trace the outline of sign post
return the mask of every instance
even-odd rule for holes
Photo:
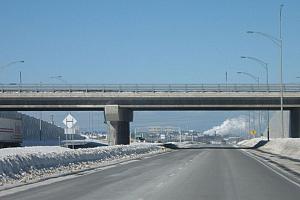
[[[65,129],[66,139],[66,143],[68,138],[67,135],[71,135],[71,139],[72,147],[74,150],[74,145],[72,141],[73,141],[73,136],[75,133],[75,129],[74,125],[78,122],[77,121],[71,114],[68,114],[63,121],[63,123],[64,123],[66,127]]]

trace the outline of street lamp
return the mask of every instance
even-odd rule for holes
[[[20,61],[16,61],[10,62],[1,66],[0,65],[0,69],[4,69],[4,68],[8,67],[17,63],[23,63],[26,61],[22,60],[18,60]]]
[[[267,89],[269,92],[269,88],[268,73],[268,63],[264,62],[264,61],[259,59],[255,57],[247,56],[241,56],[242,59],[247,59],[252,60],[257,62],[263,66],[266,71],[266,77]],[[269,124],[270,126],[269,121],[269,111],[268,109],[267,116],[267,138],[269,142],[269,129],[270,128]]]
[[[284,5],[282,4],[280,5],[279,20],[279,38],[277,38],[273,36],[262,32],[254,31],[247,31],[248,34],[257,34],[269,39],[270,40],[280,48],[280,90],[281,96],[280,95],[281,118],[281,129],[283,137],[284,137],[284,129],[283,110],[283,57],[282,52],[283,47],[282,32],[282,9]]]
[[[13,61],[6,64],[0,66],[0,68],[1,70],[12,65],[19,63],[23,63],[26,61],[22,60],[17,60],[19,61]],[[22,82],[21,77],[21,71],[20,74],[20,87],[21,85],[21,80]]]
[[[247,59],[252,60],[257,62],[263,66],[266,71],[266,78],[267,88],[269,84],[268,76],[270,75],[268,75],[269,73],[268,67],[268,63],[267,63],[262,60],[255,57],[247,56],[241,56],[242,59]]]
[[[252,78],[257,82],[257,83],[259,87],[259,77],[256,76],[250,73],[246,72],[239,71],[236,73],[241,74],[243,74],[248,76]]]
[[[244,72],[240,71],[236,73],[241,74],[243,74],[248,76],[252,78],[257,82],[259,88],[259,77],[247,72]],[[258,120],[259,124],[259,132],[261,132],[260,116],[260,111],[259,113],[259,122]],[[250,110],[249,112],[249,128],[250,126]],[[255,123],[255,118],[254,120],[254,125]]]

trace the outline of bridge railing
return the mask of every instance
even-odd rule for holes
[[[14,84],[2,84],[0,87],[0,92],[4,93],[5,92],[133,92],[137,93],[142,92],[150,92],[154,93],[161,92],[187,92],[185,93],[194,92],[280,92],[280,84],[268,84],[270,85],[262,84],[259,85],[255,84],[191,84],[67,84],[24,84],[20,85]],[[284,92],[300,92],[300,84],[285,84],[283,86]]]

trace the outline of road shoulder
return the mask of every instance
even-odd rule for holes
[[[259,162],[266,167],[267,167],[283,178],[296,185],[300,188],[300,163],[298,160],[275,154],[271,153],[258,149],[242,149],[242,153],[243,152],[248,156],[254,159],[258,162]]]

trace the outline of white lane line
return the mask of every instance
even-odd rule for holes
[[[161,182],[155,187],[159,188],[163,186],[164,184],[165,183]]]
[[[299,187],[300,189],[300,184],[294,181],[283,174],[282,174],[283,172],[283,170],[280,168],[274,165],[271,167],[263,162],[263,161],[260,160],[255,156],[246,151],[242,150],[241,152],[245,155],[255,160],[272,171],[289,182]],[[272,168],[273,167],[280,171],[282,172],[282,173],[280,173]]]

